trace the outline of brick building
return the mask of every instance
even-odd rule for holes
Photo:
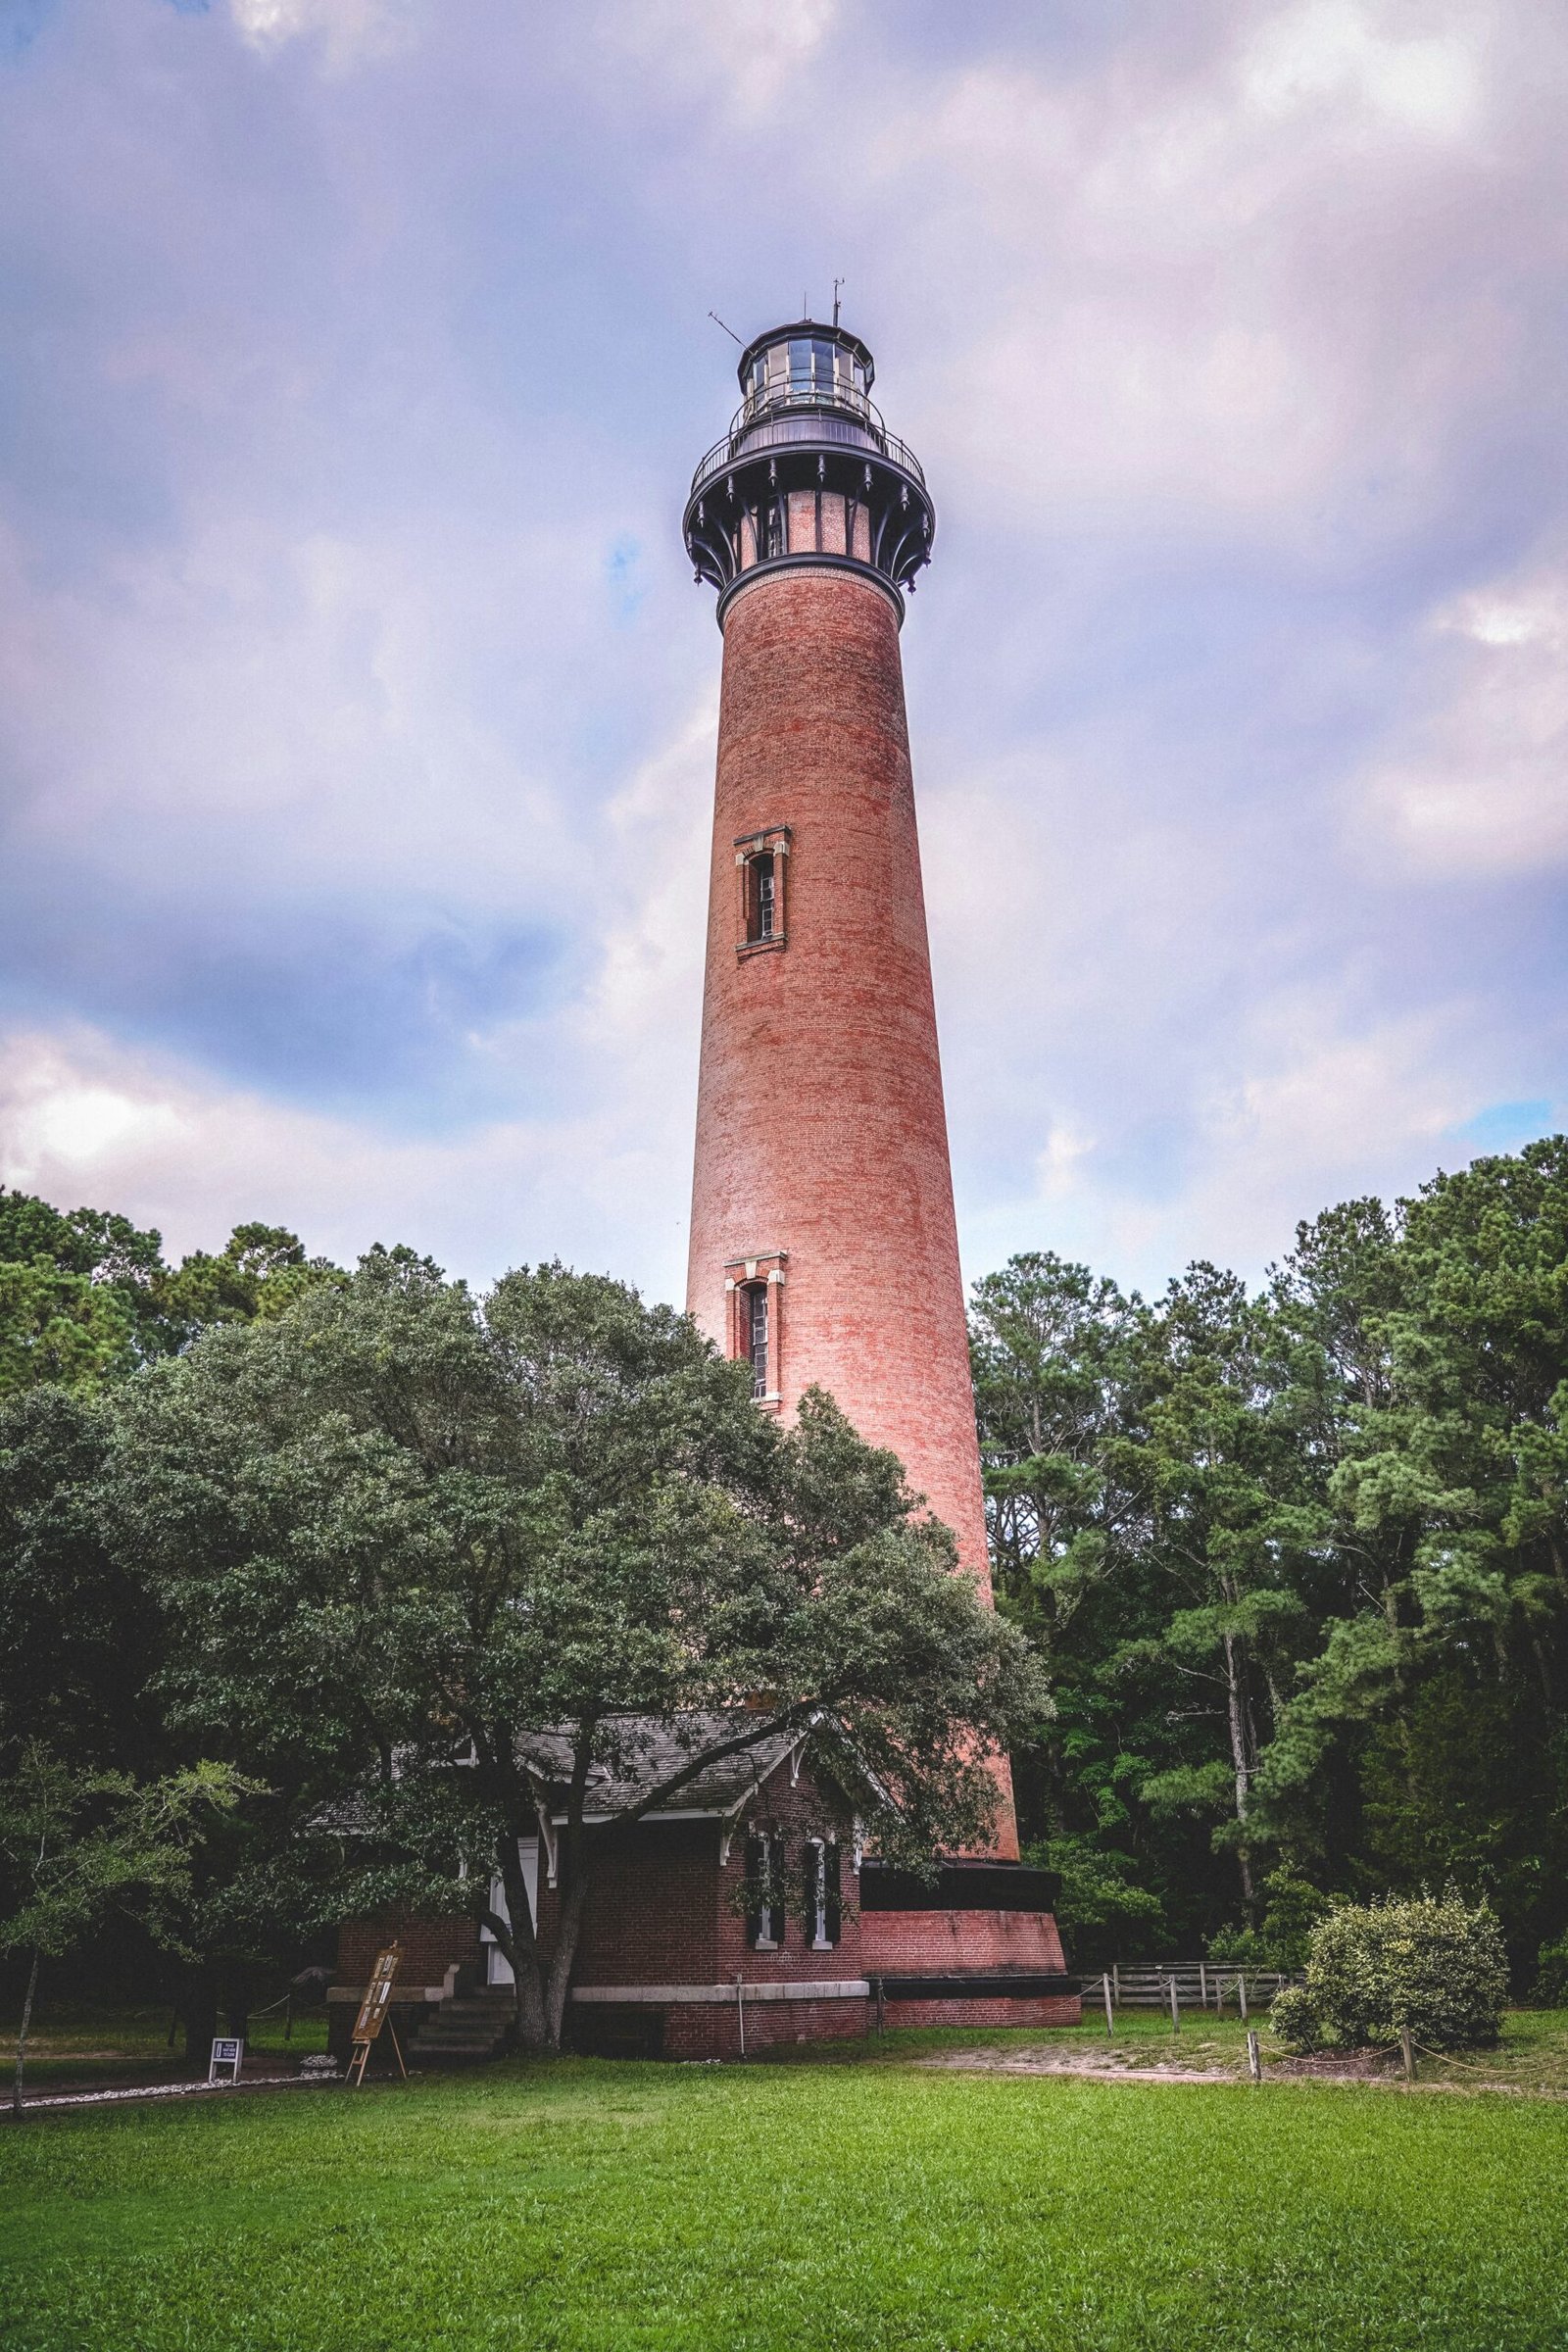
[[[687,1308],[725,1353],[750,1361],[758,1409],[789,1418],[811,1385],[829,1391],[864,1439],[897,1452],[912,1486],[956,1537],[961,1566],[990,1597],[988,1552],[900,655],[905,599],[931,554],[936,515],[919,464],[871,405],[872,356],[836,322],[773,329],[743,351],[740,409],[694,477],[683,527],[696,576],[717,587],[723,652]],[[719,2056],[773,2042],[861,2032],[873,2012],[895,2023],[1034,2024],[1078,2016],[1077,1986],[1065,1976],[1048,1876],[1020,1866],[1006,1761],[1000,1759],[994,1848],[950,1860],[934,1889],[883,1870],[856,1842],[853,1795],[823,1787],[797,1745],[733,1763],[685,1795],[678,1816],[648,1818],[591,1893],[570,2004],[571,2038],[600,2046]],[[472,1931],[410,1927],[403,1936],[410,2009],[461,2022],[499,1987],[498,1955]],[[779,1908],[776,1936],[742,1899],[760,1862],[789,1887],[823,1873],[822,1933],[806,1934],[807,1901]],[[344,1929],[335,2014],[340,2035],[379,1936],[370,1923]],[[527,1868],[540,1940],[549,1943],[554,1901],[551,1823],[545,1817]]]
[[[809,1740],[777,1736],[707,1772],[683,1792],[678,1811],[653,1816],[602,1866],[587,1902],[568,2005],[566,2038],[580,2050],[685,2058],[741,2056],[772,2045],[864,2034],[876,2025],[1049,2024],[1077,2018],[1078,2006],[1048,1913],[1055,1886],[1049,1874],[978,1858],[951,1863],[930,1886],[884,1868],[859,1845],[853,1790],[812,1762]],[[511,1972],[495,1943],[467,1922],[349,1922],[340,1934],[339,1981],[329,1995],[332,2047],[345,2056],[357,1999],[378,1948],[395,1932],[404,1952],[395,2019],[415,2055],[478,2054],[501,2044],[509,2019]],[[524,1874],[541,1941],[549,1946],[560,1894],[551,1844],[540,1838],[523,1842]],[[668,1761],[656,1738],[644,1768],[658,1774]],[[506,1909],[498,1882],[491,1900]]]

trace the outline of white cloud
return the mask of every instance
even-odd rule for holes
[[[725,99],[724,114],[737,122],[757,123],[824,48],[840,17],[839,0],[633,0],[630,6],[612,0],[604,24],[610,38],[662,84],[676,88],[685,103],[704,108]]]
[[[1409,33],[1409,10],[1356,4],[1356,0],[1306,0],[1304,5],[1285,8],[1258,29],[1244,58],[1243,86],[1250,103],[1267,116],[1288,116],[1304,107],[1350,106],[1438,138],[1461,136],[1475,125],[1480,110],[1480,81],[1474,45],[1476,11],[1467,12],[1466,33]]]
[[[1312,0],[1302,7],[1195,11],[1116,47],[1101,71],[1068,74],[1009,57],[899,83],[867,124],[875,176],[887,193],[886,236],[907,240],[906,272],[921,292],[914,346],[927,354],[909,416],[921,436],[947,444],[949,487],[1041,521],[1179,510],[1185,527],[1391,527],[1438,488],[1459,405],[1504,384],[1511,354],[1494,279],[1469,265],[1494,215],[1499,240],[1518,236],[1508,187],[1495,176],[1488,55],[1471,11],[1437,28],[1405,9]],[[1374,472],[1378,508],[1347,514],[1338,502]],[[1541,156],[1540,168],[1560,182],[1561,161]]]
[[[374,1241],[410,1243],[476,1281],[485,1282],[509,1265],[552,1255],[645,1279],[658,1294],[678,1298],[683,1271],[675,1209],[687,1186],[670,1187],[656,1126],[618,1115],[610,1084],[595,1115],[552,1124],[515,1117],[437,1140],[408,1139],[340,1118],[310,1113],[219,1081],[171,1057],[138,1054],[99,1032],[14,1032],[0,1039],[0,1182],[61,1203],[111,1207],[161,1230],[172,1254],[219,1247],[236,1222],[256,1218],[297,1229],[311,1248],[349,1262]]]
[[[422,10],[422,0],[229,0],[233,20],[246,43],[266,55],[304,35],[320,39],[327,64],[338,71],[368,59],[392,55],[409,43]]]
[[[1503,878],[1552,869],[1568,861],[1568,574],[1538,572],[1476,590],[1438,611],[1429,627],[1450,658],[1435,663],[1437,708],[1413,730],[1410,744],[1382,759],[1360,785],[1351,824],[1365,855],[1394,855],[1409,871],[1428,878]]]
[[[1150,1294],[1189,1259],[1205,1256],[1252,1276],[1290,1247],[1297,1220],[1354,1194],[1409,1190],[1440,1163],[1462,1164],[1474,1149],[1457,1132],[1486,1102],[1494,1075],[1461,1044],[1464,1007],[1366,1023],[1326,995],[1280,993],[1256,1010],[1237,1037],[1210,1053],[1207,1074],[1193,1088],[1193,1125],[1163,1182],[1089,1148],[1075,1112],[1058,1112],[1037,1164],[1034,1198],[972,1218],[966,1257],[977,1271],[1014,1250],[1047,1244]]]
[[[217,1245],[237,1221],[254,1217],[294,1227],[313,1248],[349,1260],[373,1241],[407,1241],[479,1282],[521,1260],[558,1254],[636,1279],[655,1294],[681,1301],[694,1124],[715,718],[710,696],[611,800],[604,824],[583,836],[586,985],[556,1016],[551,1053],[573,1073],[573,1108],[498,1116],[430,1140],[299,1106],[224,1080],[173,1054],[142,1052],[87,1025],[0,1031],[0,1182],[65,1203],[113,1207],[161,1229],[175,1251]],[[517,1060],[524,1088],[539,1040],[500,1030],[484,1041],[499,1061]]]

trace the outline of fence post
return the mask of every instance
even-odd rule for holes
[[[1413,2082],[1416,2078],[1415,2060],[1411,2035],[1408,2026],[1402,2026],[1399,2031],[1399,2037],[1404,2077],[1407,2082]]]
[[[1247,2034],[1247,2042],[1249,2067],[1251,2080],[1255,2082],[1261,2082],[1260,2047],[1257,2034],[1250,2029]]]
[[[1237,1984],[1240,2014],[1243,2023],[1247,2022],[1249,2014],[1248,2010],[1245,1978],[1245,1970],[1238,1971]]]
[[[1200,1961],[1199,1967],[1200,2003],[1206,2011],[1208,2004],[1208,1990],[1205,1964]]]
[[[1102,1973],[1102,1987],[1107,2038],[1113,2038],[1113,2020],[1111,1983],[1109,1973]]]
[[[1180,2032],[1179,2002],[1176,1978],[1173,1972],[1169,1980],[1170,2005],[1173,2034]]]
[[[1119,1964],[1112,1964],[1112,1976],[1113,1995],[1115,2003],[1119,2008],[1121,1998],[1119,1977]]]

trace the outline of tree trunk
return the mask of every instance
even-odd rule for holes
[[[211,1963],[204,1961],[196,1964],[187,1976],[181,2003],[185,2028],[185,2058],[188,2065],[199,2066],[208,2064],[218,2023],[218,2004],[216,1973]]]
[[[503,1936],[500,1921],[492,1914],[488,1923],[513,1970],[517,2041],[521,2049],[537,2051],[549,2047],[540,1956],[518,1851],[519,1834],[515,1823],[510,1821],[498,1846],[499,1871],[506,1895],[509,1916],[508,1933]],[[545,1859],[541,1839],[541,1863]]]
[[[1228,1633],[1224,1637],[1228,1716],[1235,1782],[1236,1816],[1244,1832],[1247,1824],[1250,1772],[1244,1699],[1236,1637]],[[1254,1903],[1254,1893],[1250,1857],[1245,1836],[1237,1850],[1245,1905],[1250,1922]]]
[[[39,1973],[40,1961],[40,1950],[34,1946],[23,2010],[17,2049],[13,2101],[14,2114],[20,2118],[23,2111],[24,2062],[32,2010]]]
[[[561,2047],[564,2013],[586,1899],[588,1872],[584,1861],[571,1871],[562,1903],[557,1937],[545,1987],[547,2028],[552,2049]]]

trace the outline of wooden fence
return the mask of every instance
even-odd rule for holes
[[[1108,1972],[1113,2007],[1170,2007],[1173,1982],[1179,2009],[1201,2008],[1237,2015],[1264,2011],[1282,1986],[1299,1980],[1287,1973],[1239,1967],[1226,1962],[1178,1962],[1114,1966]],[[1083,1993],[1085,2008],[1102,1997],[1103,1989],[1099,1972],[1084,1973]]]

